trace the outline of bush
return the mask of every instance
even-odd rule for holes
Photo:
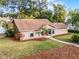
[[[14,36],[16,40],[19,40],[21,35],[20,33],[16,33]]]
[[[79,31],[75,30],[68,30],[68,32],[73,33],[79,33]]]
[[[9,37],[13,37],[15,33],[15,30],[10,30],[10,29],[6,31],[6,35]]]
[[[73,34],[71,38],[72,40],[72,42],[78,43],[79,41],[79,35],[77,34]]]

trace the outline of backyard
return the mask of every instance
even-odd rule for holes
[[[21,42],[22,41],[16,41],[12,39],[14,38],[10,38],[6,37],[7,38],[0,39],[0,59],[10,58],[11,59],[17,59],[23,56],[28,56],[36,54],[40,52],[45,51],[49,49],[54,48],[62,47],[65,46],[61,43],[56,42],[54,41],[48,40],[38,41],[34,40]]]

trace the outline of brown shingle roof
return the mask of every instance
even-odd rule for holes
[[[44,19],[18,19],[14,20],[14,21],[19,31],[24,31],[37,30],[42,26],[50,23],[48,20]]]
[[[63,23],[52,23],[52,27],[53,26],[57,29],[66,29],[68,27]]]
[[[28,31],[37,30],[42,26],[46,25],[50,25],[56,28],[65,28],[66,26],[62,23],[52,23],[46,19],[16,19],[14,20],[16,27],[17,25],[18,30],[21,31]]]

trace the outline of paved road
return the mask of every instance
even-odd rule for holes
[[[59,40],[54,38],[50,36],[45,37],[48,38],[48,39],[56,41],[62,43],[69,45],[72,45],[76,47],[79,47],[79,45],[74,43],[71,43]]]

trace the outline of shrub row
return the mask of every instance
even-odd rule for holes
[[[68,30],[68,32],[73,33],[79,33],[79,31],[75,30]]]
[[[73,34],[71,38],[72,40],[72,42],[79,43],[79,34]]]

